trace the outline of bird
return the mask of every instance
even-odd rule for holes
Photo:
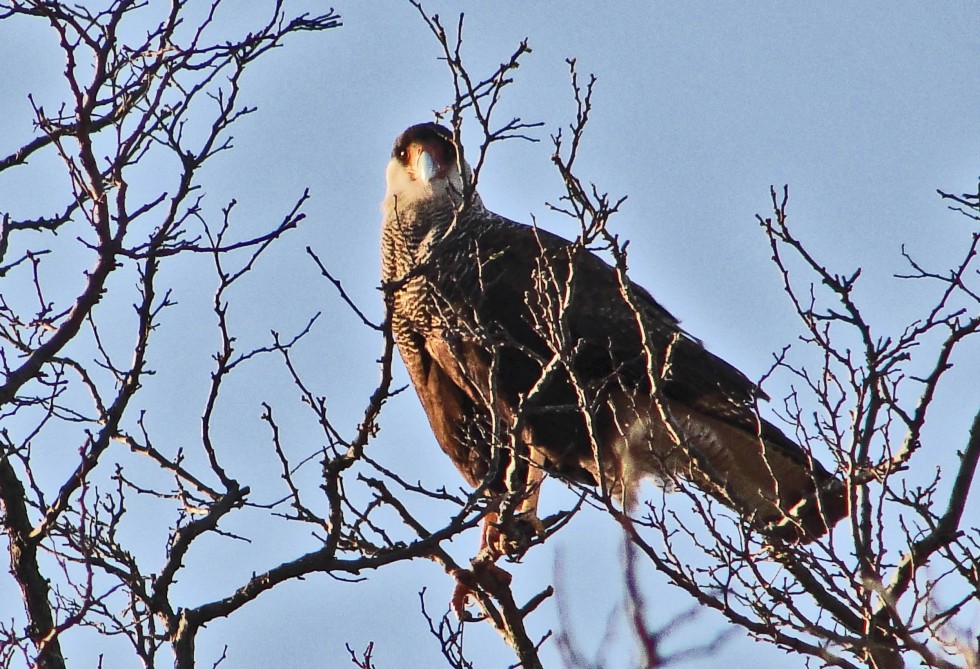
[[[382,285],[389,301],[391,334],[438,443],[470,485],[497,499],[522,492],[509,522],[499,510],[485,518],[480,553],[491,563],[519,543],[521,533],[542,531],[535,507],[542,480],[552,475],[574,485],[592,486],[628,506],[635,503],[639,483],[650,476],[666,487],[686,482],[733,510],[739,518],[772,541],[808,543],[824,535],[848,512],[844,482],[757,411],[766,393],[732,365],[712,353],[648,292],[583,244],[493,213],[484,205],[452,131],[436,122],[413,125],[397,136],[386,171],[386,191],[382,206]]]

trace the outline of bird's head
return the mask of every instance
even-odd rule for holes
[[[468,165],[461,159],[451,130],[436,123],[429,122],[411,126],[397,138],[386,171],[386,202],[395,197],[404,202],[448,198],[455,205],[462,201],[465,181],[470,179],[471,171]]]

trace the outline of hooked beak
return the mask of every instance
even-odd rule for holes
[[[428,184],[433,180],[445,174],[445,166],[440,164],[438,160],[438,155],[432,148],[423,143],[413,143],[407,150],[408,154],[405,163],[408,172],[413,180]]]
[[[437,171],[437,167],[435,162],[428,151],[423,149],[419,153],[416,159],[414,171],[417,179],[427,183],[436,176]]]

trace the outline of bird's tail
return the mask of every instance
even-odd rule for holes
[[[629,499],[640,477],[652,475],[669,484],[672,479],[690,482],[738,512],[753,525],[767,534],[789,542],[809,542],[823,535],[847,514],[847,498],[844,484],[772,424],[760,419],[754,431],[718,417],[711,416],[681,404],[668,402],[661,406],[652,406],[643,411],[631,410],[629,421],[617,421],[615,438],[618,463],[615,474],[625,497]],[[611,472],[605,471],[607,481]]]

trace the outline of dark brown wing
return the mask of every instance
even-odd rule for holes
[[[432,379],[452,384],[451,399],[443,401],[446,390],[432,388],[423,400],[438,436],[440,423],[455,424],[478,417],[487,431],[491,409],[508,421],[520,421],[529,444],[543,453],[551,470],[572,479],[595,484],[598,473],[593,445],[598,444],[610,461],[615,441],[623,438],[623,402],[647,420],[654,416],[653,385],[658,385],[662,399],[692,431],[685,448],[685,475],[750,518],[768,526],[787,524],[786,537],[817,536],[844,514],[836,479],[772,424],[759,419],[753,405],[763,393],[737,369],[711,353],[681,329],[677,320],[640,286],[621,283],[616,271],[594,254],[555,235],[486,214],[483,220],[461,220],[461,232],[435,249],[424,273],[443,325],[437,335],[426,337],[423,348],[438,372]],[[794,508],[798,516],[806,505],[823,508],[800,520],[783,518]],[[711,440],[698,442],[698,435],[710,430]],[[834,494],[824,497],[824,488],[834,488]],[[444,417],[432,419],[433,410]]]
[[[426,348],[426,340],[416,334],[402,336],[399,340],[399,351],[428,418],[437,441],[472,487],[478,487],[486,477],[491,455],[491,441],[486,432],[489,417],[482,405],[473,401],[465,386],[459,383],[459,376],[448,373],[456,367],[445,360],[435,359]]]

